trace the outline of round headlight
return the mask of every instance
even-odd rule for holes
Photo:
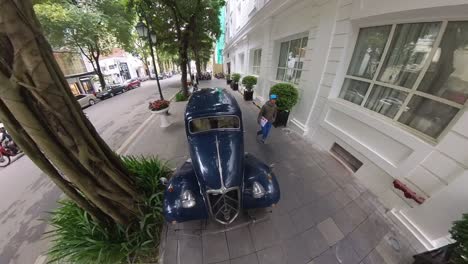
[[[181,195],[180,200],[181,198],[182,207],[185,208],[191,208],[195,206],[196,205],[195,198],[194,194],[189,190],[185,190]]]
[[[261,198],[265,195],[265,191],[264,187],[259,183],[260,182],[254,181],[252,186],[253,192],[253,197],[256,199]]]

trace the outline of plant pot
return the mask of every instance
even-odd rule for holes
[[[281,126],[286,127],[288,122],[289,112],[289,111],[282,110],[278,110],[275,122],[273,123],[274,127],[279,127]]]
[[[231,82],[231,89],[235,91],[238,90],[239,86],[239,84],[234,82]]]
[[[169,107],[168,107],[161,110],[153,111],[151,111],[152,114],[159,115],[161,123],[160,122],[160,127],[163,128],[170,126],[171,124],[167,118],[167,113],[169,109]]]
[[[253,91],[245,90],[243,96],[245,101],[252,101],[253,99]]]
[[[228,79],[226,81],[227,86],[228,84],[229,86],[232,82],[232,80]]]

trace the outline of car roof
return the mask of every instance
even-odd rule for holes
[[[236,100],[226,89],[220,88],[204,88],[197,91],[192,94],[186,108],[185,114],[185,118],[189,119],[199,117],[205,116],[222,115],[232,115],[241,116],[241,111],[239,106]]]

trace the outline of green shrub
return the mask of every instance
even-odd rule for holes
[[[185,96],[182,92],[178,92],[175,97],[175,101],[178,102],[183,101],[187,101],[188,99],[189,98]]]
[[[238,83],[239,83],[241,76],[239,73],[233,73],[231,76],[233,82]]]
[[[246,89],[249,91],[250,91],[254,88],[252,87],[257,84],[257,77],[249,75],[249,76],[244,77],[242,80],[242,84],[245,85]]]
[[[452,259],[453,263],[460,264],[466,264],[468,260],[468,214],[463,214],[462,220],[455,221],[450,233],[455,241],[456,239],[454,254],[452,254]]]
[[[225,76],[227,80],[230,80],[231,76],[230,74],[226,74]]]
[[[82,264],[88,264],[92,263],[101,264],[135,263],[142,262],[156,262],[157,251],[159,246],[161,230],[164,220],[162,213],[164,188],[158,179],[166,177],[172,172],[163,162],[155,158],[133,157],[122,157],[123,163],[134,177],[136,183],[144,198],[140,207],[143,215],[140,221],[128,227],[114,224],[102,224],[95,221],[82,209],[72,201],[66,200],[60,202],[60,207],[53,212],[50,222],[54,229],[49,234],[53,238],[51,247],[48,252],[51,263],[60,260],[71,263]]]
[[[278,98],[276,102],[277,105],[279,110],[291,110],[294,105],[297,104],[299,95],[298,96],[298,91],[293,85],[286,83],[281,83],[274,85],[270,90],[270,96],[271,94],[275,94],[279,97]]]

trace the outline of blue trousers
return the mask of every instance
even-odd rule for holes
[[[270,130],[272,126],[272,123],[271,122],[267,122],[262,128],[261,126],[261,130],[257,132],[257,136],[258,135],[262,134],[262,138],[264,141],[268,137]]]

